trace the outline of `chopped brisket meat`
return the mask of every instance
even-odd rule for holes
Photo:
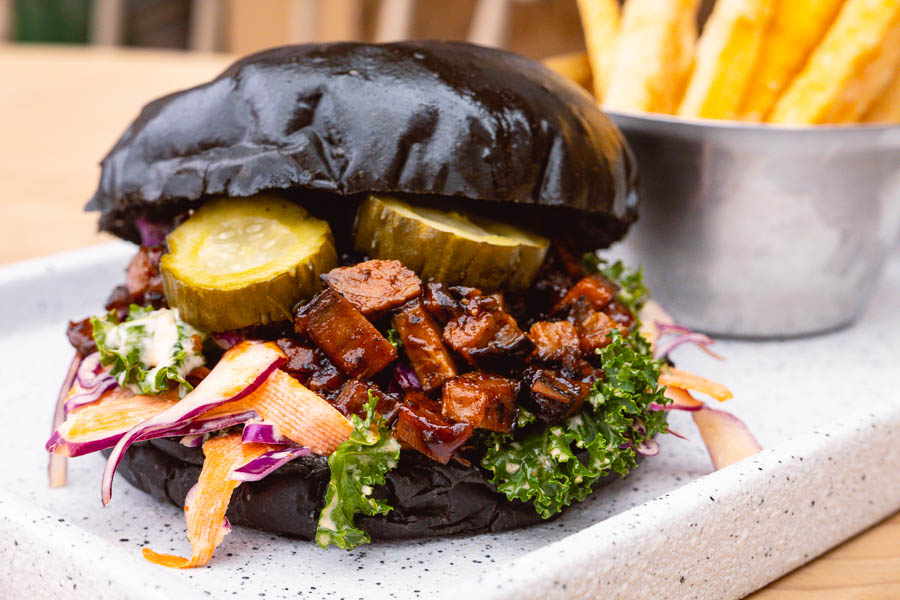
[[[442,283],[431,282],[426,284],[423,299],[425,308],[440,324],[444,325],[452,319],[464,314],[465,310],[463,302],[481,295],[481,291],[476,288],[461,286],[448,286]]]
[[[594,354],[596,350],[604,347],[611,343],[610,333],[615,329],[619,329],[624,336],[629,330],[624,326],[619,324],[603,311],[595,310],[592,304],[582,297],[577,300],[571,310],[569,317],[579,335],[581,350],[583,354]]]
[[[281,368],[293,377],[317,393],[325,393],[337,391],[344,382],[346,378],[321,350],[300,343],[291,338],[280,338],[276,342],[289,359]]]
[[[333,289],[329,288],[319,293],[308,303],[299,308],[295,316],[295,330],[298,334],[307,336],[333,362],[345,373],[352,377],[366,379],[382,370],[397,358],[397,352],[387,339],[346,299]]]
[[[390,421],[394,416],[399,407],[399,398],[394,395],[383,392],[373,383],[352,379],[344,384],[339,393],[332,402],[336,409],[349,418],[353,414],[364,418],[366,414],[366,409],[369,399],[369,391],[377,398],[376,411]]]
[[[128,265],[126,273],[126,281],[125,286],[131,298],[131,302],[143,306],[151,305],[157,308],[166,307],[162,279],[159,266],[161,258],[165,251],[165,246],[142,246],[137,254]]]
[[[562,364],[570,364],[580,357],[581,352],[578,333],[574,326],[567,321],[540,321],[532,324],[528,335],[535,345],[535,349],[531,359],[541,363]]]
[[[579,280],[553,308],[553,314],[557,314],[574,305],[577,300],[583,298],[596,310],[601,310],[613,300],[618,290],[614,284],[601,275],[593,274]]]
[[[558,422],[577,413],[581,410],[584,401],[591,389],[591,384],[564,376],[557,370],[541,368],[531,368],[526,372],[525,385],[521,399],[522,405],[541,420],[548,423]]]
[[[397,420],[393,430],[393,436],[404,447],[416,450],[442,464],[447,464],[455,451],[471,437],[474,428],[467,423],[457,423],[443,416],[440,405],[429,398],[422,392],[407,392],[404,403],[399,408]]]
[[[463,300],[464,313],[448,321],[443,333],[443,339],[451,348],[462,356],[472,365],[490,371],[505,372],[516,369],[533,350],[534,344],[522,331],[512,316],[505,312],[495,296],[474,296]]]
[[[552,309],[565,295],[578,279],[584,276],[584,271],[580,261],[572,248],[564,242],[554,241],[551,245],[546,259],[539,270],[528,294],[527,299],[528,313],[533,317],[539,319],[550,315]]]
[[[430,314],[425,309],[422,301],[418,298],[407,303],[393,316],[393,325],[401,337],[404,350],[423,389],[427,392],[439,388],[447,380],[456,376],[457,372],[453,359],[441,340],[441,331]]]
[[[105,311],[116,311],[120,319],[124,319],[127,315],[130,307],[134,300],[125,285],[118,285],[113,290],[107,299],[105,306]]]
[[[335,268],[322,276],[323,281],[338,292],[366,317],[375,318],[419,295],[422,289],[421,282],[415,273],[396,260],[371,260],[351,266]]]
[[[473,371],[450,380],[442,388],[442,414],[457,421],[468,423],[475,428],[501,432],[510,432],[517,416],[516,400],[519,384],[511,379],[478,371]]]
[[[89,317],[80,321],[70,321],[67,327],[66,334],[71,344],[82,357],[84,357],[97,351],[96,345],[92,336],[93,328]]]
[[[612,320],[621,325],[627,330],[629,330],[633,327],[635,320],[634,316],[631,311],[617,300],[612,300],[603,310]]]

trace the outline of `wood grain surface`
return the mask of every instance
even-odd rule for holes
[[[91,197],[99,175],[98,162],[145,102],[160,95],[210,79],[231,62],[231,56],[190,54],[160,51],[34,46],[0,46],[0,177],[5,191],[0,197],[0,264],[109,241],[112,237],[96,234],[96,215],[82,212],[82,206]],[[751,595],[752,600],[873,600],[900,598],[900,512],[885,521]]]

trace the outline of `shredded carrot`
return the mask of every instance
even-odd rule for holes
[[[223,520],[233,492],[241,482],[229,479],[231,471],[278,447],[268,444],[242,443],[240,435],[235,434],[212,438],[203,444],[205,458],[195,493],[190,504],[185,506],[187,533],[193,551],[190,558],[157,553],[149,548],[143,548],[142,553],[147,560],[156,564],[173,568],[191,568],[206,565],[212,557],[214,551],[223,538]]]
[[[704,403],[692,397],[688,391],[677,387],[667,386],[664,393],[665,396],[673,401],[674,405],[686,408],[702,407]]]
[[[79,445],[107,437],[114,439],[114,436],[123,434],[133,427],[149,418],[166,410],[177,402],[177,397],[174,391],[151,396],[136,395],[124,388],[117,387],[105,393],[97,402],[76,407],[71,410],[66,419],[55,431],[53,437],[57,442],[47,448],[60,456],[71,456],[73,451],[79,455]]]
[[[639,333],[645,340],[651,344],[651,350],[655,350],[655,346],[660,334],[658,324],[674,324],[674,320],[664,309],[659,303],[653,300],[648,300],[640,310],[638,316],[641,322]]]
[[[325,400],[304,386],[284,371],[275,370],[265,383],[252,393],[238,402],[242,406],[256,411],[264,421],[275,425],[284,436],[320,455],[329,455],[342,443],[348,439],[353,429],[351,422]],[[230,409],[234,410],[234,405],[229,402]]]
[[[74,408],[61,428],[65,430],[67,439],[71,439],[102,431],[113,431],[121,429],[125,431],[177,403],[177,394],[172,390],[154,396],[136,395],[124,388],[115,388],[105,394],[98,402]]]
[[[718,470],[744,459],[760,451],[761,447],[744,423],[732,415],[726,412],[706,407],[691,414],[708,450],[714,467]]]
[[[663,368],[658,380],[659,385],[671,386],[688,390],[697,391],[708,395],[721,402],[731,399],[733,395],[729,389],[725,386],[694,374],[667,366]]]

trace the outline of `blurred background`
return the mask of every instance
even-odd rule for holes
[[[377,41],[412,38],[460,39],[504,47],[521,54],[535,58],[584,49],[584,41],[575,0],[351,0],[0,0],[0,38],[10,41],[25,42],[114,45],[228,52],[241,54],[280,44],[351,39]]]

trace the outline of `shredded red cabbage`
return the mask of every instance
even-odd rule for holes
[[[199,436],[201,445],[204,434],[234,426],[259,417],[258,413],[251,410],[224,414],[209,419],[197,418],[186,424],[177,424],[168,428],[150,430],[140,435],[135,441],[144,441],[167,437]],[[70,457],[76,457],[106,449],[114,446],[129,432],[123,431],[98,433],[98,437],[83,439],[77,442],[66,440],[55,430],[46,444],[46,448],[51,454],[64,447],[65,454]]]
[[[245,340],[246,338],[240,334],[234,331],[226,331],[222,332],[215,332],[209,335],[216,344],[224,350],[227,350]]]
[[[93,388],[100,384],[107,375],[103,370],[100,354],[99,352],[94,352],[83,359],[77,371],[77,380],[80,386],[88,390]]]
[[[80,353],[76,352],[72,360],[60,390],[53,418],[51,439],[65,419],[65,401],[69,391],[77,377],[77,373],[82,363],[82,357]],[[51,454],[49,458],[48,471],[49,484],[50,488],[65,486],[67,478],[67,466],[66,457],[56,454]]]
[[[393,371],[394,379],[403,391],[422,391],[421,385],[412,367],[408,362],[402,361],[398,361]]]
[[[107,373],[98,377],[96,387],[79,393],[72,396],[65,402],[64,411],[67,416],[74,408],[99,401],[102,396],[108,391],[118,386],[116,379]]]
[[[142,246],[155,246],[162,245],[168,232],[171,230],[171,223],[152,222],[143,215],[136,220],[136,225],[140,234]]]
[[[101,500],[105,506],[110,502],[114,474],[128,447],[146,436],[163,437],[201,433],[197,431],[188,431],[190,423],[205,412],[229,402],[235,401],[247,396],[263,384],[272,372],[286,361],[284,354],[272,343],[247,343],[238,346],[227,352],[213,370],[192,391],[176,404],[133,428],[119,439],[108,458],[101,485]],[[241,387],[235,388],[236,381],[247,382]],[[164,431],[164,436],[155,434]]]
[[[239,481],[248,482],[259,481],[286,463],[298,457],[310,454],[309,448],[298,446],[292,446],[281,449],[270,451],[250,461],[244,465],[233,470],[229,476],[230,479]]]
[[[190,434],[192,435],[187,435],[181,438],[180,443],[182,445],[190,448],[194,448],[202,446],[205,436],[202,434]]]
[[[265,423],[248,423],[243,427],[242,438],[242,443],[263,443],[277,445],[292,445],[294,442],[280,433],[275,425]]]
[[[654,357],[659,360],[665,357],[675,349],[685,343],[692,343],[711,356],[721,360],[723,357],[712,351],[708,346],[714,343],[714,340],[702,333],[694,332],[690,329],[684,326],[656,321],[656,326],[659,332],[660,339],[667,335],[674,335],[675,337],[664,344],[657,341],[656,347],[654,353]]]

